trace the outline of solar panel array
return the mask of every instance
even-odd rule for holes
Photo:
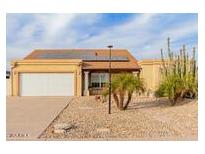
[[[43,53],[37,56],[39,57],[36,58],[43,59],[82,59],[84,61],[109,61],[109,56],[99,56],[91,54],[84,54],[68,53]],[[111,56],[111,61],[128,61],[128,57],[124,56]]]

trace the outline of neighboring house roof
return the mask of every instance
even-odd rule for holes
[[[82,59],[83,63],[83,69],[87,70],[104,69],[108,69],[109,67],[109,49],[39,49],[35,50],[30,54],[23,59]],[[111,67],[113,69],[122,69],[139,70],[140,68],[136,59],[125,49],[112,49],[112,57],[111,62],[112,60]]]

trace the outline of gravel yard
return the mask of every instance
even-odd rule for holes
[[[151,98],[137,98],[133,99],[128,108],[128,110],[122,111],[118,110],[113,101],[112,108],[112,113],[110,116],[108,113],[108,103],[100,103],[95,101],[95,97],[78,97],[72,100],[70,104],[53,122],[46,130],[41,136],[41,140],[198,140],[198,105],[197,101],[188,99],[181,101],[178,105],[173,107],[169,106],[166,99],[161,99],[157,101]],[[54,126],[57,124],[63,124],[66,123],[72,125],[69,130],[63,133],[54,133]]]

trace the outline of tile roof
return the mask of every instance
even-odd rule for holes
[[[108,69],[109,67],[109,49],[37,49],[23,59],[82,59],[83,61],[83,69],[87,70],[102,69]],[[128,50],[124,49],[112,49],[112,57],[111,68],[114,69],[120,69],[139,70],[140,68],[136,59],[130,54]]]

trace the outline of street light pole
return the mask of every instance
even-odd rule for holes
[[[111,50],[113,47],[114,46],[110,45],[107,47],[110,49],[109,52],[109,108],[108,113],[111,114]]]

